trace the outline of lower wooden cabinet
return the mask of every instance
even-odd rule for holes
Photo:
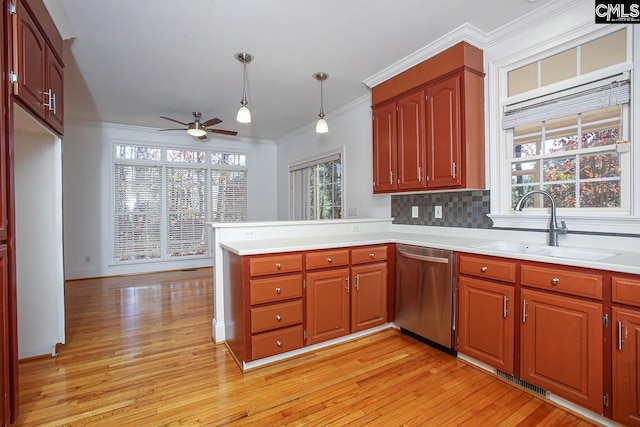
[[[350,268],[337,268],[321,271],[309,272],[306,277],[307,287],[307,344],[313,344],[349,334],[350,278]]]
[[[514,376],[514,329],[515,325],[514,316],[514,286],[461,276],[459,280],[459,322],[458,351],[501,370]]]
[[[351,333],[358,332],[376,326],[384,324],[387,319],[387,262],[355,266],[351,268],[351,280],[352,284],[351,297]]]
[[[602,303],[522,288],[521,293],[522,313],[520,354],[521,364],[520,377],[524,380],[574,402],[601,415],[603,411],[603,308]]]
[[[613,343],[613,392],[612,400],[613,406],[613,419],[628,426],[640,426],[640,310],[612,307]]]

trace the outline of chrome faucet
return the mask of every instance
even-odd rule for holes
[[[549,224],[549,238],[548,242],[549,246],[558,246],[558,234],[567,234],[568,230],[566,226],[565,221],[561,221],[561,226],[559,226],[557,222],[555,201],[551,195],[551,194],[546,191],[540,190],[533,190],[524,194],[517,203],[514,209],[518,211],[522,211],[525,199],[535,194],[540,194],[548,198],[551,204],[551,214]]]

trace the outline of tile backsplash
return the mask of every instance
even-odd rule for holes
[[[395,224],[453,227],[468,228],[478,228],[487,229],[491,228],[492,222],[486,215],[490,212],[490,190],[474,190],[473,191],[430,193],[391,195],[391,215],[394,219]],[[442,218],[435,218],[435,206],[442,206]],[[412,218],[412,209],[415,205],[419,208],[417,218]]]

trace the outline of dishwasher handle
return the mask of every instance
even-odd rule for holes
[[[448,258],[436,257],[424,255],[417,254],[401,250],[397,252],[401,256],[422,261],[434,263],[446,264],[450,263]]]

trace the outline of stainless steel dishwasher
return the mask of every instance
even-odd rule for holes
[[[396,248],[396,292],[395,323],[404,332],[416,336],[431,345],[450,354],[455,354],[454,347],[454,297],[455,291],[453,283],[454,261],[454,255],[453,251],[398,244]]]

